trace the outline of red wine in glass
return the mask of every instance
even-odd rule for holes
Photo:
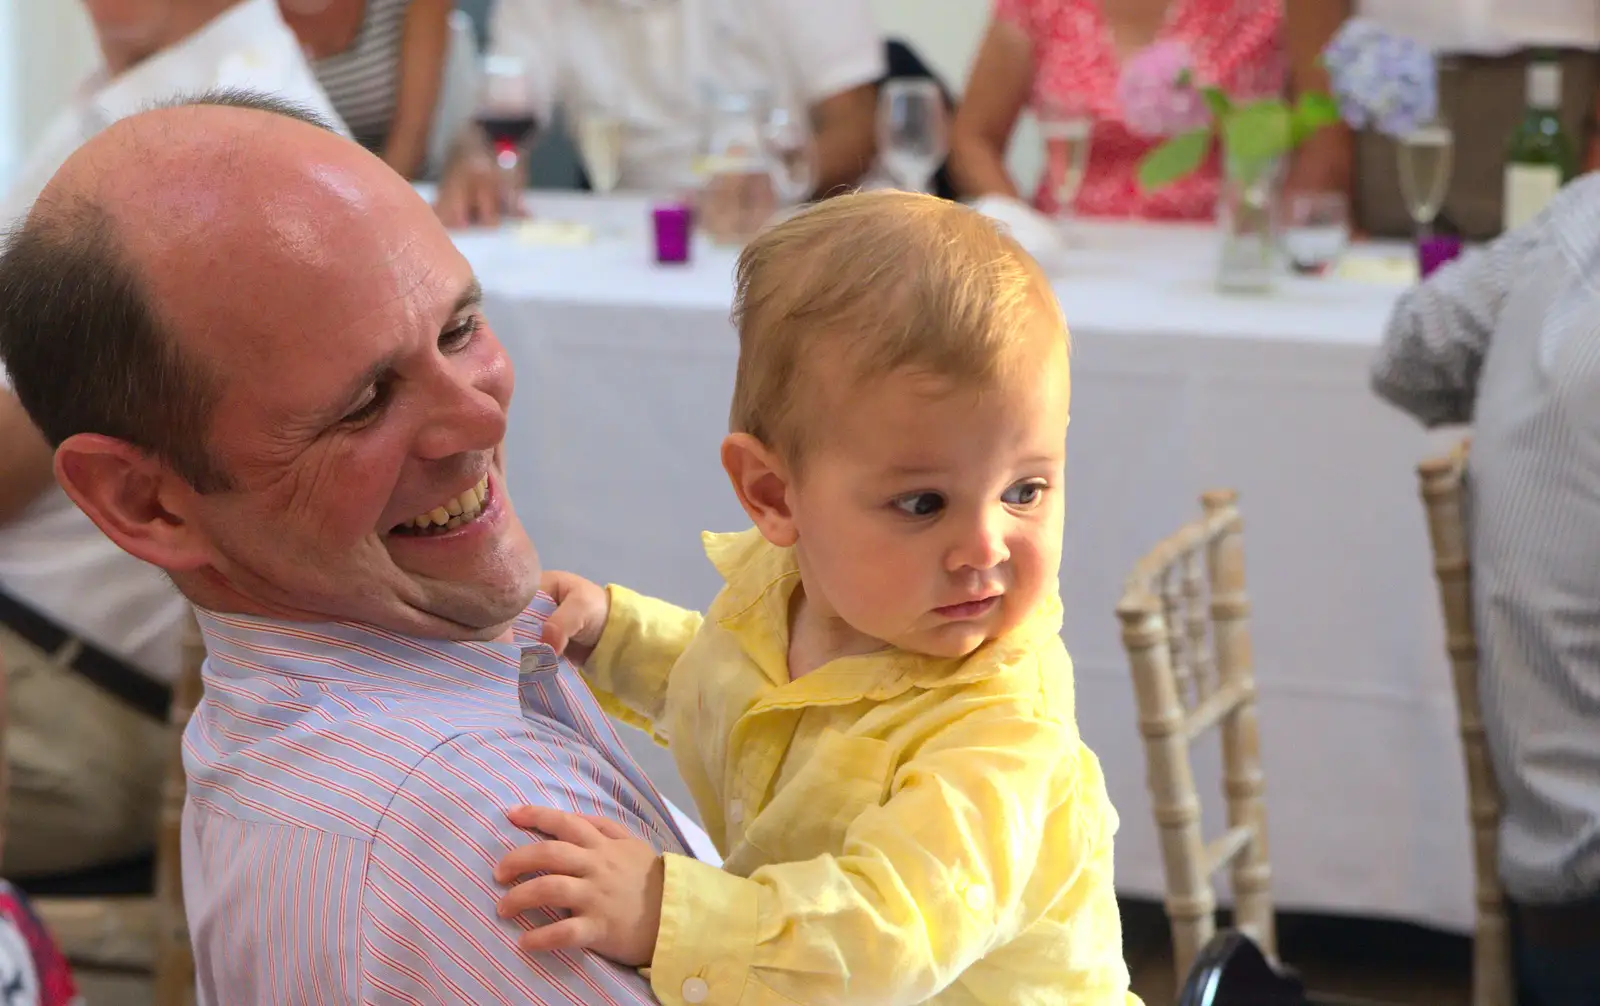
[[[507,168],[517,163],[521,147],[537,128],[537,118],[530,113],[503,113],[490,111],[478,114],[477,121],[489,139],[499,162]]]

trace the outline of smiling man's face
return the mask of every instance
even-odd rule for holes
[[[232,485],[191,499],[188,517],[207,544],[206,593],[227,596],[225,607],[302,620],[354,620],[423,636],[484,639],[498,634],[530,602],[539,578],[538,558],[511,505],[503,477],[503,441],[514,378],[510,361],[482,316],[473,273],[423,200],[379,161],[335,136],[312,136],[308,155],[252,185],[225,186],[232,194],[208,204],[213,197],[166,187],[156,198],[171,205],[156,212],[169,225],[134,239],[151,298],[180,345],[212,375],[216,396],[207,438],[211,456]]]

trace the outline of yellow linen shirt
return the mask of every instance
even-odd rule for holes
[[[659,938],[650,971],[653,990],[664,1005],[849,1004],[876,1006],[930,1002],[944,1006],[1138,1003],[1130,992],[1112,880],[1112,840],[1117,822],[1098,763],[1075,729],[1071,663],[1059,636],[1061,610],[1058,598],[1006,636],[961,659],[938,659],[895,649],[835,660],[791,682],[787,665],[789,600],[799,577],[792,550],[775,548],[754,532],[705,536],[706,552],[728,583],[705,617],[612,585],[610,620],[584,671],[608,710],[666,740],[724,862],[723,869],[669,853]]]

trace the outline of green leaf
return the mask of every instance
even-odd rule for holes
[[[1200,167],[1210,149],[1212,132],[1209,127],[1191,131],[1169,139],[1148,153],[1140,162],[1137,173],[1140,186],[1147,192],[1156,190],[1191,173]]]
[[[1217,122],[1223,121],[1233,110],[1233,104],[1230,98],[1219,88],[1212,85],[1201,89],[1201,94],[1210,111]]]
[[[1280,99],[1263,99],[1237,109],[1222,122],[1222,139],[1226,156],[1231,160],[1242,162],[1264,161],[1287,154],[1292,148],[1291,113]]]
[[[1338,122],[1340,118],[1339,108],[1335,100],[1328,95],[1318,92],[1308,92],[1301,95],[1292,113],[1291,126],[1291,142],[1293,147],[1297,147],[1318,130]]]

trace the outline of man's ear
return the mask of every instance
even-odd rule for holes
[[[163,570],[181,572],[202,568],[210,563],[210,547],[193,520],[194,489],[164,463],[125,441],[97,434],[78,434],[67,439],[57,448],[54,458],[55,477],[70,498],[110,540],[128,553]]]
[[[724,439],[721,449],[721,458],[739,501],[755,525],[769,542],[780,547],[792,546],[798,538],[791,507],[790,492],[792,484],[788,470],[780,458],[756,438],[746,433],[732,433]]]

